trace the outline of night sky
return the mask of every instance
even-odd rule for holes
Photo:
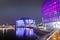
[[[41,5],[43,1],[44,0],[0,0],[0,24],[7,23],[11,24],[15,24],[15,22],[18,18],[19,19],[23,17],[24,18],[25,17],[26,18],[27,17],[34,18],[38,24],[39,23],[41,22]]]

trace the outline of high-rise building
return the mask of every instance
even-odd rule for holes
[[[58,27],[59,29],[60,23],[60,0],[44,0],[43,4],[42,5],[42,21],[44,25],[48,28],[49,27],[50,28],[54,27],[54,28]]]
[[[60,0],[44,0],[43,4],[42,5],[42,21],[43,23],[47,23],[51,22],[60,21]]]

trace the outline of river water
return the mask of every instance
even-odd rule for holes
[[[5,29],[4,31],[4,35],[2,30],[0,30],[0,40],[36,40],[37,39],[34,34],[34,30],[29,28],[16,28],[16,30],[7,30],[7,33]]]

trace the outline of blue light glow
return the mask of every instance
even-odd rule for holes
[[[27,25],[31,24],[35,24],[35,20],[31,19],[26,19],[25,22]]]
[[[33,29],[26,29],[26,35],[27,37],[31,37],[34,36],[34,32]]]
[[[16,22],[16,26],[24,26],[25,24],[24,25],[24,20],[17,20]]]
[[[16,28],[16,36],[21,37],[25,36],[24,35],[24,28]]]

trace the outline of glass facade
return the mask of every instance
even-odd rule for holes
[[[16,26],[25,26],[24,20],[17,20],[16,22]]]
[[[33,27],[31,26],[35,27],[36,24],[34,19],[26,18],[24,19],[16,20],[16,27],[21,27],[29,25],[28,26],[29,28],[29,26]]]
[[[42,21],[43,23],[47,23],[56,21],[60,21],[60,7],[59,9],[60,5],[60,1],[58,0],[45,0],[42,5]]]

